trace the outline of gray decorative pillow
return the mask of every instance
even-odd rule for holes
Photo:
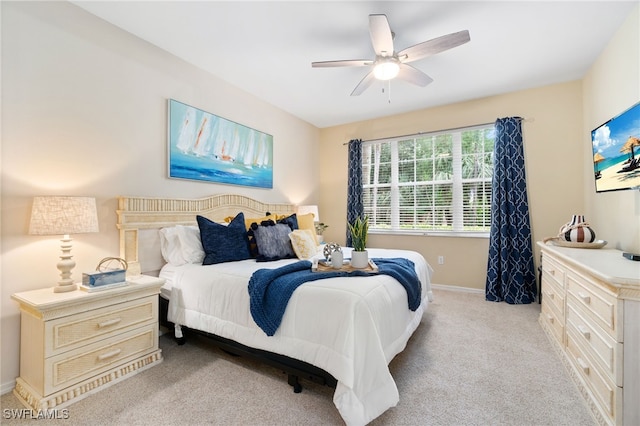
[[[259,262],[272,261],[288,258],[295,258],[296,256],[293,250],[289,236],[291,229],[287,224],[275,224],[268,226],[258,226],[254,230],[254,237],[257,245],[258,255],[255,260]]]

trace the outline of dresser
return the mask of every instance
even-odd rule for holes
[[[621,251],[612,249],[588,249],[561,247],[538,242],[542,255],[541,293],[542,303],[539,322],[558,351],[570,374],[588,403],[595,418],[600,424],[640,426],[640,262],[629,260],[623,257]]]
[[[17,293],[11,296],[21,307],[20,377],[16,379],[14,393],[26,407],[36,410],[45,410],[64,407],[88,395],[127,378],[162,361],[161,351],[158,346],[158,294],[164,280],[153,277],[141,276],[133,279],[128,278],[129,285],[95,292],[76,290],[72,292],[56,293],[50,288]]]

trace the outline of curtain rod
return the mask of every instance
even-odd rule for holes
[[[496,123],[494,122],[483,123],[469,126],[458,127],[454,128],[444,129],[431,132],[419,132],[411,134],[402,135],[396,136],[390,136],[388,137],[364,140],[361,142],[374,142],[384,140],[392,139],[396,139],[416,136],[428,133],[434,133],[447,132],[460,129],[485,126]],[[531,122],[535,119],[528,119],[521,117],[514,117],[526,122]],[[342,144],[344,145],[348,145],[349,141]]]

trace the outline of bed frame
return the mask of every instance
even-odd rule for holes
[[[164,262],[160,250],[159,230],[164,227],[179,225],[197,225],[196,214],[217,222],[223,222],[226,217],[233,216],[242,211],[246,217],[263,217],[266,213],[289,214],[296,212],[296,206],[291,204],[280,204],[264,203],[242,195],[220,194],[200,199],[183,199],[132,197],[118,197],[117,226],[120,236],[120,257],[128,262],[127,276],[134,276],[142,274],[157,275]],[[278,354],[249,347],[219,336],[196,330],[189,330],[206,336],[217,346],[227,352],[259,361],[282,370],[288,377],[288,382],[296,393],[301,392],[302,388],[299,379],[304,379],[335,388],[337,381],[331,374],[310,364]],[[160,296],[160,323],[172,331],[173,325],[167,321],[168,300]],[[177,339],[178,344],[184,344],[184,338]]]

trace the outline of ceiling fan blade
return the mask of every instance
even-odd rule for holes
[[[392,56],[394,52],[393,37],[386,15],[382,14],[373,14],[369,16],[369,22],[371,41],[376,55],[381,56]]]
[[[408,64],[401,63],[399,72],[397,78],[401,79],[410,83],[423,87],[433,82],[432,78],[421,71]]]
[[[375,78],[373,71],[367,74],[354,89],[351,94],[351,96],[357,96],[364,92],[373,82]]]
[[[442,52],[461,45],[470,41],[470,36],[468,30],[462,31],[446,35],[423,42],[405,49],[398,53],[398,58],[403,62],[411,62]]]
[[[355,66],[366,66],[374,64],[372,60],[337,60],[335,61],[326,61],[312,62],[312,67],[334,67]]]

